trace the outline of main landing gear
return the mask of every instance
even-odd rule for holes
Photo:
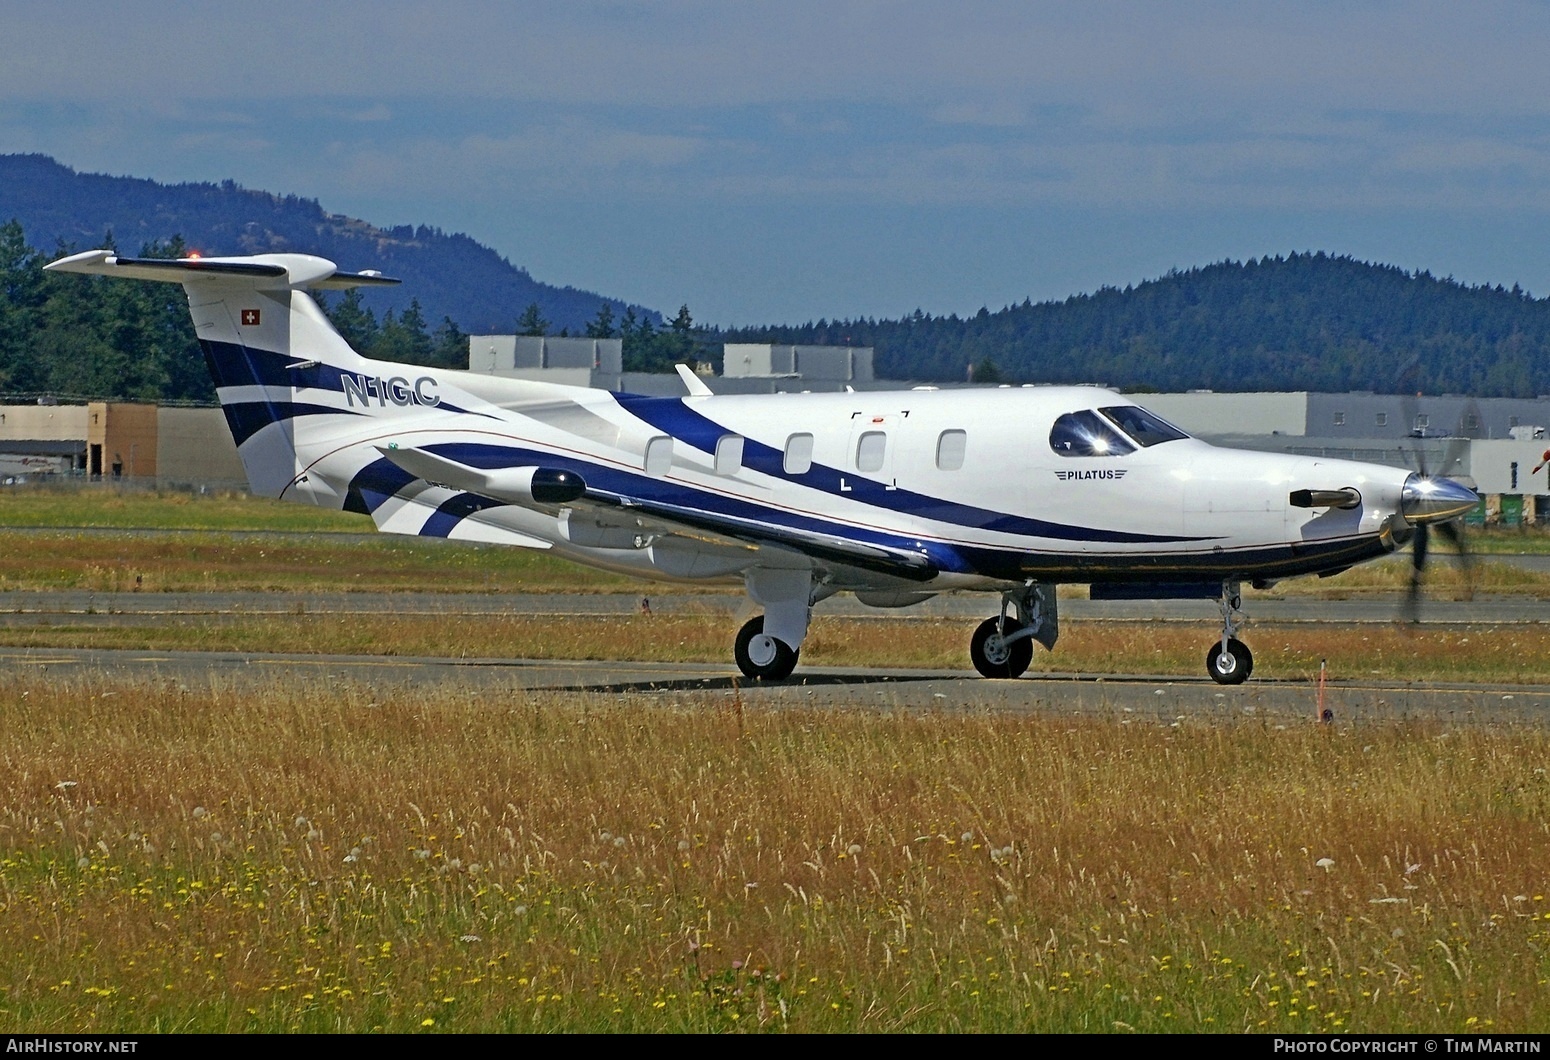
[[[1058,613],[1055,587],[1030,583],[1003,594],[1000,614],[983,622],[975,631],[970,641],[970,656],[976,670],[987,678],[1008,679],[1020,677],[1031,665],[1034,640],[1051,650],[1058,636]],[[1008,615],[1008,605],[1015,611],[1015,618]]]
[[[782,681],[791,675],[798,660],[800,649],[791,647],[779,639],[764,633],[765,617],[761,615],[751,619],[741,627],[734,645],[734,658],[741,672],[750,679],[764,681]]]
[[[745,573],[745,588],[750,598],[764,608],[764,613],[749,620],[741,627],[734,644],[734,658],[741,673],[751,680],[777,682],[788,678],[796,666],[809,623],[812,605],[834,591],[815,580],[809,569],[756,568]]]
[[[1216,683],[1227,685],[1242,684],[1252,675],[1253,659],[1250,650],[1236,637],[1242,619],[1240,585],[1236,582],[1224,582],[1218,604],[1222,615],[1223,629],[1220,640],[1212,645],[1206,657],[1207,672]]]

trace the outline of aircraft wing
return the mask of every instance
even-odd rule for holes
[[[825,561],[916,581],[927,581],[939,572],[924,553],[858,541],[844,536],[683,505],[671,504],[588,487],[578,473],[561,469],[538,467],[479,469],[418,448],[378,448],[384,458],[423,481],[497,501],[534,509],[566,520],[576,544],[588,544],[594,538],[602,548],[610,532],[616,537],[685,535],[704,540],[708,534],[726,546],[775,545]]]

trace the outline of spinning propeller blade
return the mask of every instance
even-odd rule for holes
[[[1409,582],[1400,606],[1402,620],[1412,623],[1419,622],[1423,583],[1430,554],[1430,531],[1433,525],[1457,553],[1466,584],[1465,599],[1473,597],[1474,564],[1459,520],[1480,501],[1476,492],[1451,477],[1459,468],[1471,434],[1477,432],[1481,421],[1477,403],[1469,401],[1457,429],[1449,428],[1435,471],[1429,468],[1425,439],[1431,428],[1418,413],[1418,395],[1407,385],[1404,412],[1412,440],[1406,460],[1416,470],[1406,482],[1402,492],[1401,514],[1413,529],[1411,546],[1412,564]],[[1405,372],[1411,374],[1419,366],[1414,361]]]

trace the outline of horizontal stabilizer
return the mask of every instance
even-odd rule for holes
[[[247,280],[257,287],[346,289],[350,287],[394,285],[400,281],[373,272],[343,273],[331,261],[310,255],[294,254],[270,254],[247,257],[160,259],[121,257],[110,251],[98,249],[73,255],[47,264],[44,270],[188,284],[209,280]]]

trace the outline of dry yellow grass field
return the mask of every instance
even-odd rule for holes
[[[777,1031],[1542,1030],[1550,1021],[1550,741],[1544,728],[1397,722],[1349,728],[1259,719],[1201,724],[996,714],[962,702],[940,711],[741,709],[735,700],[430,692],[356,685],[199,686],[18,675],[0,691],[5,737],[0,785],[0,1027],[7,1031]]]
[[[937,710],[746,708],[734,697],[429,691],[364,683],[203,684],[22,673],[0,687],[0,1032],[996,1031],[1542,1031],[1550,1022],[1550,740],[1544,725],[1403,721],[1327,726],[1271,717],[1160,722],[1125,716],[1074,719],[991,711],[967,697]],[[241,497],[169,507],[128,497],[100,525],[201,525],[208,537],[4,531],[0,588],[172,589],[439,588],[456,591],[628,586],[526,553],[393,540],[285,539],[262,545],[230,535],[278,519]],[[715,614],[601,619],[296,614],[6,630],[8,644],[725,662],[729,627]],[[1418,628],[1254,624],[1256,679],[1308,679],[1327,658],[1333,677],[1550,682],[1550,627]],[[970,622],[819,618],[802,655],[808,665],[961,667]],[[1198,675],[1210,628],[1073,622],[1036,669]],[[1404,568],[1375,566],[1284,591],[1365,592],[1399,588]],[[97,497],[42,498],[32,512],[6,511],[10,525],[76,525]],[[1512,574],[1487,589],[1544,594],[1544,579]],[[1444,595],[1469,591],[1441,562],[1432,588]]]

